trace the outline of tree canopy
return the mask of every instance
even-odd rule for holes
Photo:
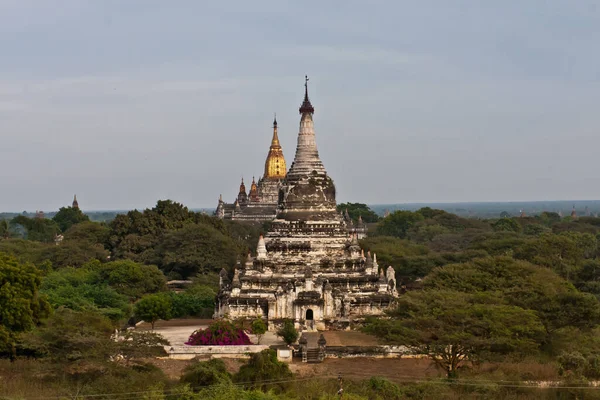
[[[66,231],[74,225],[83,222],[89,221],[89,217],[82,212],[79,208],[69,207],[61,207],[52,219],[58,226],[62,232]]]
[[[344,213],[347,211],[349,216],[354,222],[358,221],[359,217],[366,223],[374,223],[379,220],[379,216],[370,208],[366,204],[360,203],[341,203],[337,205],[337,211]]]
[[[45,317],[50,313],[50,307],[44,296],[40,296],[39,289],[41,281],[40,271],[30,264],[19,263],[15,258],[0,252],[0,354],[8,354],[14,358],[16,351],[16,343],[18,335],[33,328]]]

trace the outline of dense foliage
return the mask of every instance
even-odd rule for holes
[[[352,203],[341,203],[337,205],[337,211],[341,213],[346,213],[347,210],[349,216],[354,222],[358,221],[359,217],[366,223],[374,223],[379,220],[379,216],[370,208],[366,204],[360,203]]]
[[[333,398],[337,382],[325,380],[314,389],[290,382],[288,371],[277,363],[272,353],[257,355],[235,375],[218,362],[192,362],[180,384],[174,383],[156,368],[143,363],[141,358],[161,353],[164,342],[150,332],[122,334],[122,341],[110,338],[132,316],[154,323],[159,319],[212,316],[220,268],[230,271],[237,260],[255,248],[259,232],[268,228],[218,220],[170,201],[159,201],[154,208],[120,215],[108,224],[89,221],[79,210],[63,208],[51,219],[19,215],[0,221],[0,353],[17,359],[11,364],[0,364],[0,376],[22,376],[48,391],[31,397],[53,396],[75,398],[93,394],[147,391],[140,398],[236,399],[299,398]],[[389,342],[407,345],[416,353],[429,355],[451,377],[463,377],[488,360],[499,366],[510,361],[532,360],[552,365],[563,380],[571,382],[600,378],[600,261],[599,257],[600,219],[595,217],[565,218],[549,211],[533,217],[511,217],[508,213],[490,220],[464,218],[439,210],[425,208],[415,211],[397,211],[378,221],[360,245],[376,254],[380,267],[394,266],[402,295],[396,307],[385,317],[369,321],[365,329]],[[518,389],[485,386],[451,387],[445,383],[400,385],[377,378],[347,386],[346,398],[537,398],[540,394]],[[250,344],[240,327],[222,321],[194,335],[195,344]],[[368,208],[361,204],[348,203],[339,206],[353,218],[371,222]],[[290,344],[299,336],[290,320],[278,333]],[[167,291],[166,279],[192,279],[193,283],[181,286],[178,292]],[[0,387],[0,396],[23,397],[26,391],[7,392],[7,378]],[[265,377],[282,376],[276,383],[265,384]],[[595,393],[574,390],[570,392],[588,398]],[[252,325],[254,333],[262,332],[259,321]],[[526,373],[512,378],[525,379]]]
[[[175,279],[191,277],[196,274],[219,271],[223,268],[231,268],[235,263],[237,257],[247,254],[249,249],[247,240],[258,236],[250,232],[240,234],[239,230],[230,229],[222,220],[199,213],[192,212],[180,204],[170,201],[159,201],[155,208],[140,212],[135,210],[123,215],[118,215],[110,224],[111,232],[109,242],[110,249],[114,257],[131,259],[138,262],[156,265],[168,276]]]
[[[294,321],[290,320],[285,320],[280,328],[276,332],[278,336],[282,338],[287,345],[291,345],[297,341],[299,337],[299,333],[295,327]]]
[[[98,311],[114,320],[128,318],[131,310],[130,301],[138,298],[147,293],[154,293],[166,290],[165,279],[161,272],[155,267],[143,265],[130,261],[117,261],[102,264],[96,260],[77,268],[66,267],[50,273],[43,279],[41,291],[47,295],[50,302],[55,308],[63,306],[75,310],[91,310]]]
[[[259,345],[263,335],[266,333],[267,329],[267,325],[263,318],[258,318],[254,320],[253,320],[251,324],[251,326],[252,334],[256,335],[257,339],[257,345],[258,343]]]
[[[137,319],[142,320],[151,324],[153,330],[157,320],[169,320],[172,315],[172,305],[171,298],[165,294],[151,294],[146,296],[145,296],[135,303],[134,308],[134,314]]]
[[[231,376],[227,370],[225,363],[220,359],[217,358],[206,361],[194,361],[185,368],[179,382],[190,385],[191,388],[199,389],[204,386],[210,386],[231,383]]]
[[[0,355],[4,354],[14,358],[16,354],[16,345],[19,334],[33,328],[45,317],[50,313],[50,306],[38,290],[41,282],[40,273],[35,267],[29,264],[21,264],[13,257],[0,253]]]
[[[71,227],[76,224],[84,222],[89,221],[89,217],[82,212],[79,208],[69,207],[63,207],[53,216],[52,220],[57,223],[59,229],[63,232],[67,231]]]
[[[265,389],[268,388],[273,390],[275,385],[269,384],[265,384],[265,382],[278,382],[275,388],[283,389],[290,386],[289,381],[293,376],[287,364],[278,361],[276,351],[271,349],[267,349],[257,353],[251,354],[248,363],[242,366],[235,377],[235,381],[241,383],[246,387]]]
[[[400,284],[410,290],[399,299],[396,309],[389,313],[389,318],[371,320],[365,329],[391,342],[409,345],[415,352],[428,355],[452,376],[468,361],[500,360],[508,354],[511,358],[537,354],[569,360],[576,359],[578,354],[587,360],[600,359],[600,349],[591,338],[600,323],[598,241],[600,233],[600,219],[589,217],[561,219],[556,213],[546,213],[533,217],[505,217],[493,220],[466,219],[438,210],[424,208],[415,212],[399,211],[392,213],[380,222],[374,236],[362,241],[363,246],[376,253],[380,264],[394,266]],[[567,337],[578,338],[582,343],[579,354],[568,344]],[[591,371],[590,367],[581,367],[576,371]]]

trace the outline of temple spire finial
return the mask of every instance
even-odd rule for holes
[[[267,158],[265,162],[265,166],[263,178],[266,179],[275,179],[279,180],[285,178],[287,169],[285,160],[278,136],[278,124],[276,118],[276,113],[274,113],[273,130],[273,134],[269,151]]]
[[[314,108],[310,102],[308,95],[308,83],[309,79],[307,75],[305,75],[305,93],[304,100],[299,110],[300,114],[303,114],[308,113],[313,114],[314,112]]]
[[[78,209],[79,207],[76,194],[74,195],[74,199],[72,203],[72,208]]]

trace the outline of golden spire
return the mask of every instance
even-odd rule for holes
[[[283,153],[278,137],[276,115],[273,124],[273,136],[268,156],[265,163],[264,179],[281,179],[285,178],[287,169]]]

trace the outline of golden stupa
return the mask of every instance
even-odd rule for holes
[[[287,170],[282,148],[279,142],[277,131],[277,122],[275,118],[273,125],[273,136],[268,156],[265,163],[264,179],[275,179],[277,180],[285,178]]]

